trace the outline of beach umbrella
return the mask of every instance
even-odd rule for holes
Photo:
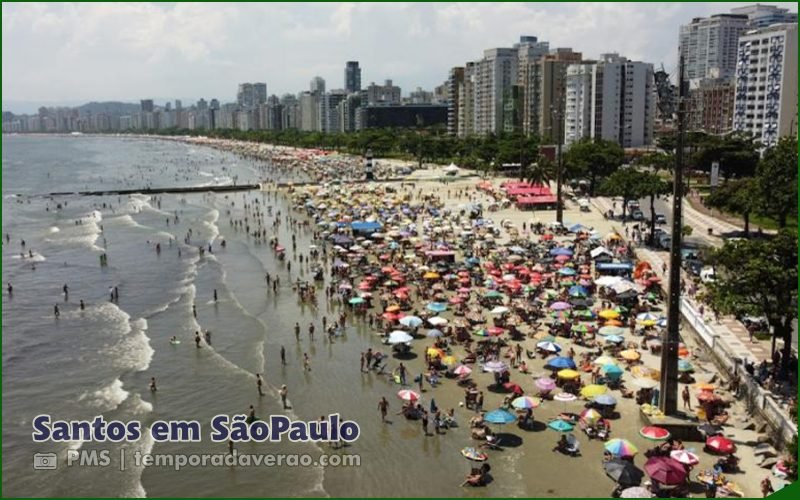
[[[558,369],[573,369],[577,367],[573,359],[566,357],[557,357],[551,359],[546,362],[546,366],[551,368]]]
[[[504,362],[500,361],[489,361],[483,365],[483,370],[489,372],[502,372],[508,370],[508,366]]]
[[[587,399],[591,399],[595,397],[607,393],[607,387],[603,385],[594,384],[590,384],[582,388],[580,392],[581,396]]]
[[[709,391],[704,391],[699,393],[696,397],[698,401],[702,403],[706,403],[715,402],[721,399],[721,397],[714,393]]]
[[[517,395],[522,395],[524,392],[520,385],[519,384],[511,382],[507,382],[502,385],[504,389]]]
[[[694,369],[691,363],[687,361],[683,360],[679,360],[678,363],[678,371],[683,372],[690,372],[694,371]]]
[[[489,337],[490,335],[487,329],[483,328],[482,328],[473,332],[474,335],[484,337]]]
[[[488,459],[488,455],[475,449],[474,447],[466,447],[461,450],[461,455],[469,460],[478,462],[482,462]]]
[[[405,401],[409,401],[413,402],[419,400],[420,396],[419,394],[411,390],[401,390],[397,393],[397,397]]]
[[[447,305],[443,303],[437,302],[434,302],[427,304],[426,308],[430,311],[438,313],[442,312],[447,310]]]
[[[640,486],[634,486],[636,487],[625,488],[620,494],[620,498],[652,498],[653,496],[649,488]]]
[[[464,365],[458,365],[453,371],[453,373],[459,376],[466,376],[472,373],[472,369],[468,366]]]
[[[439,273],[432,271],[424,272],[423,279],[431,280],[435,280],[440,278],[440,277]]]
[[[683,464],[669,457],[657,457],[659,456],[648,459],[644,466],[644,470],[651,479],[665,485],[678,485],[683,483],[686,479],[687,473]]]
[[[622,326],[622,322],[616,319],[609,319],[611,320],[606,320],[604,324],[606,326]]]
[[[432,338],[438,338],[444,336],[443,332],[437,329],[432,329],[427,332],[426,336]]]
[[[708,383],[699,383],[694,385],[694,387],[701,391],[714,391],[717,387],[716,385]]]
[[[593,399],[594,403],[603,406],[613,406],[617,404],[617,400],[612,396],[608,394],[602,394],[597,396]]]
[[[640,359],[641,356],[639,352],[634,349],[628,349],[621,351],[619,354],[622,358],[626,360],[633,361]]]
[[[581,286],[577,285],[569,288],[568,292],[570,296],[577,297],[584,297],[588,296],[588,290]]]
[[[571,402],[577,400],[577,396],[574,396],[576,395],[569,393],[564,392],[557,394],[552,398],[556,401],[565,402],[563,403]]]
[[[558,432],[562,432],[563,433],[572,431],[574,429],[574,425],[564,420],[560,419],[556,419],[549,422],[548,425],[549,428]]]
[[[556,384],[553,379],[546,377],[543,377],[536,379],[535,383],[536,387],[542,391],[551,391],[556,388]]]
[[[365,302],[365,299],[361,297],[351,297],[348,302],[352,305],[356,305],[361,304]]]
[[[634,366],[631,370],[631,372],[634,377],[651,378],[655,380],[660,380],[660,371],[652,368],[647,367],[643,365]]]
[[[508,312],[509,312],[509,308],[505,306],[497,306],[490,311],[491,314],[498,315],[504,314]]]
[[[484,415],[484,421],[494,424],[504,424],[513,422],[517,420],[516,416],[508,411],[501,408],[489,412]]]
[[[625,439],[615,438],[605,442],[604,449],[613,455],[619,457],[630,457],[635,456],[638,452],[638,448],[629,441]]]
[[[490,336],[499,336],[505,333],[505,329],[499,327],[493,326],[495,327],[489,327],[487,330]]]
[[[534,409],[540,406],[542,402],[540,398],[533,397],[527,396],[522,396],[513,400],[511,404],[514,408],[521,409]]]
[[[556,353],[561,351],[561,346],[553,342],[543,341],[536,344],[537,348],[549,352]]]
[[[423,320],[417,316],[410,315],[404,317],[399,320],[399,323],[404,326],[412,328],[417,328],[423,324]]]
[[[441,358],[441,363],[446,366],[451,366],[457,363],[457,359],[453,356],[452,355],[448,355]]]
[[[624,342],[624,338],[620,336],[616,335],[610,335],[606,337],[605,336],[606,343],[620,344],[620,343]]]
[[[571,327],[571,331],[574,332],[580,333],[584,334],[589,332],[589,328],[586,324],[580,323],[581,324],[572,325]]]
[[[398,312],[400,309],[400,307],[396,305],[389,305],[385,310],[385,312]]]
[[[606,376],[613,378],[617,378],[623,374],[623,369],[615,364],[612,363],[603,365],[601,369]]]
[[[562,247],[558,247],[553,249],[549,252],[551,256],[557,256],[562,255],[567,256],[571,256],[573,255],[573,251],[571,249]]]
[[[728,454],[736,452],[736,446],[731,440],[724,437],[720,435],[709,437],[706,441],[705,445],[708,450],[714,453],[721,454]]]
[[[442,357],[444,356],[444,352],[442,349],[434,347],[428,347],[426,351],[426,356],[431,357],[433,356],[438,357]]]
[[[622,335],[625,333],[625,329],[621,327],[615,326],[604,326],[599,329],[597,333],[602,336],[613,335]]]
[[[602,415],[596,410],[592,409],[585,409],[580,415],[580,420],[586,424],[591,426],[595,424],[602,419]]]
[[[670,432],[663,428],[655,426],[646,426],[640,429],[639,434],[643,437],[650,440],[659,441],[668,439],[670,436]]]
[[[622,487],[639,485],[645,473],[631,462],[627,460],[617,459],[612,459],[603,463],[604,470],[607,476],[616,482]]]
[[[611,364],[616,364],[616,360],[610,356],[604,355],[600,356],[593,361],[593,363],[599,365],[603,366]]]
[[[686,450],[674,450],[670,452],[670,457],[680,463],[685,465],[692,466],[699,464],[699,458],[697,455]]]
[[[620,313],[612,309],[607,309],[598,313],[598,317],[599,316],[604,319],[615,319],[619,317]]]
[[[411,342],[413,339],[413,337],[407,333],[402,331],[394,331],[389,335],[388,342],[390,344],[398,344]]]
[[[647,378],[637,377],[632,380],[633,385],[643,389],[651,389],[656,387],[661,384],[657,381],[651,378]]]
[[[577,274],[577,272],[573,269],[568,267],[564,267],[558,270],[558,274],[565,276],[573,276]]]
[[[569,309],[572,307],[569,303],[561,301],[557,301],[550,305],[550,309],[556,311],[560,311]]]
[[[448,319],[439,316],[435,316],[428,319],[428,323],[434,326],[439,326],[444,325],[448,323]]]
[[[659,317],[651,313],[641,313],[636,316],[637,323],[638,322],[642,323],[647,322],[652,322],[652,324],[654,324],[658,321]]]
[[[570,369],[562,369],[557,373],[557,377],[563,379],[569,380],[576,379],[580,377],[580,372]]]

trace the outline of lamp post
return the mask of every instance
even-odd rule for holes
[[[562,157],[562,144],[564,112],[564,94],[562,91],[559,101],[558,107],[550,105],[551,115],[551,123],[554,115],[558,122],[557,145],[556,190],[556,221],[563,224],[563,213],[562,192],[563,176],[562,172],[563,168]],[[551,125],[551,131],[555,128]]]

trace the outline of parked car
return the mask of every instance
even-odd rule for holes
[[[715,281],[715,272],[713,267],[709,266],[703,268],[700,272],[700,279],[705,283],[710,283]]]
[[[655,223],[658,224],[666,224],[667,222],[665,215],[663,214],[656,213],[655,218]]]
[[[631,219],[635,220],[636,221],[642,221],[644,220],[644,216],[643,212],[639,209],[638,208],[631,211]]]
[[[628,200],[627,205],[628,210],[638,209],[640,208],[640,204],[638,200]]]
[[[666,233],[662,233],[657,236],[657,243],[660,248],[666,250],[671,250],[671,238],[670,234]]]
[[[695,276],[699,276],[702,269],[704,265],[702,261],[695,259],[687,259],[683,261],[683,266],[685,270]]]

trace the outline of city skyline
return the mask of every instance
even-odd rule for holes
[[[319,4],[219,5],[193,4],[55,5],[47,4],[3,5],[3,71],[14,78],[3,78],[3,109],[21,113],[27,100],[31,107],[108,100],[135,102],[141,98],[196,100],[201,97],[219,97],[221,101],[236,101],[236,84],[249,81],[266,82],[271,94],[298,93],[317,74],[326,80],[329,88],[344,88],[342,64],[349,60],[360,61],[362,86],[390,79],[407,91],[419,87],[430,90],[446,81],[450,67],[478,58],[487,47],[509,47],[520,34],[531,34],[550,41],[551,47],[568,46],[592,59],[605,52],[621,52],[633,60],[646,61],[673,73],[677,58],[678,28],[695,17],[726,11],[752,2],[701,4],[429,4]],[[619,30],[619,17],[628,19],[625,30]],[[794,10],[794,3],[769,3]],[[432,45],[445,50],[429,50]]]

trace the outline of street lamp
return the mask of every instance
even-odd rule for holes
[[[557,185],[556,200],[556,221],[563,224],[563,213],[562,192],[563,176],[562,172],[563,168],[562,157],[562,143],[564,112],[564,94],[562,93],[559,99],[559,106],[550,105],[551,117],[551,133],[554,128],[552,125],[553,115],[558,120],[557,146],[557,160],[556,181]]]

